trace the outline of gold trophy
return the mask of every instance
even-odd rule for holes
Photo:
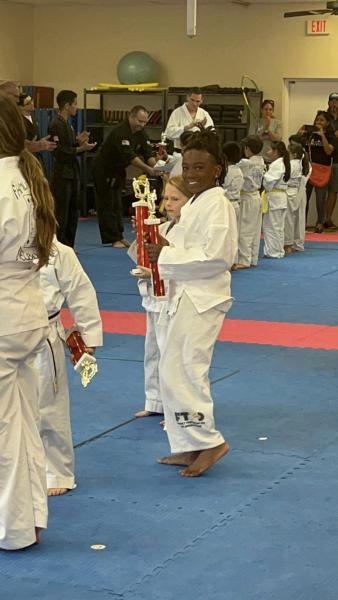
[[[83,387],[87,387],[87,386],[96,374],[98,370],[96,359],[86,351],[87,347],[79,331],[74,329],[67,333],[66,343],[73,357],[74,363],[74,370],[79,372]]]

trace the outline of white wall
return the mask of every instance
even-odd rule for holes
[[[33,39],[34,16],[32,7],[30,6],[8,4],[0,1],[0,80],[14,79],[23,84],[31,83],[33,76],[33,56],[34,52]]]
[[[276,98],[277,103],[276,114],[280,117],[283,89],[283,77],[337,77],[337,65],[338,17],[331,17],[331,35],[326,37],[305,37],[305,19],[282,19],[283,5],[258,5],[245,8],[227,3],[223,5],[200,5],[198,12],[197,37],[190,39],[185,34],[185,9],[183,1],[181,6],[154,5],[141,7],[119,6],[114,8],[106,6],[51,7],[35,6],[34,11],[35,36],[34,49],[34,83],[44,85],[51,85],[57,89],[71,87],[78,91],[102,81],[117,82],[116,66],[122,56],[133,49],[147,51],[161,66],[161,83],[165,85],[201,85],[217,83],[226,86],[239,86],[242,74],[247,74],[255,80],[268,97]],[[300,3],[299,8],[305,7]]]

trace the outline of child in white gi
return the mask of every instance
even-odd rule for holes
[[[226,197],[231,202],[236,214],[237,226],[239,231],[240,204],[241,196],[241,192],[244,182],[244,178],[241,170],[238,164],[241,157],[241,148],[239,144],[235,142],[227,142],[223,147],[223,154],[226,162],[227,170],[222,186]],[[238,254],[235,258],[235,264],[238,264]]]
[[[146,311],[146,320],[147,320],[145,341],[144,358],[145,402],[145,410],[138,411],[134,416],[143,417],[163,413],[158,371],[160,356],[165,340],[167,329],[167,321],[161,313],[165,307],[165,299],[156,298],[153,293],[153,288],[151,278],[151,270],[138,265],[138,268],[142,273],[138,282],[143,307]],[[161,235],[170,241],[173,235],[173,228],[180,218],[181,207],[187,202],[190,195],[181,175],[172,178],[166,183],[163,198],[165,211],[170,220],[160,225],[159,230]],[[128,251],[129,256],[136,262],[136,243],[134,242]]]
[[[50,329],[47,341],[37,356],[35,364],[39,374],[39,396],[40,432],[46,454],[46,463],[48,495],[61,495],[75,487],[74,464],[74,457],[70,419],[69,392],[64,346],[65,334],[60,317],[60,311],[65,300],[76,322],[76,328],[80,331],[89,353],[93,353],[96,347],[102,345],[102,324],[94,288],[71,247],[62,244],[55,239],[48,265],[40,269],[40,283],[48,314]]]
[[[283,258],[285,254],[284,247],[284,224],[287,205],[287,188],[291,171],[290,160],[288,152],[284,142],[272,142],[269,154],[272,162],[269,166],[269,170],[265,174],[263,180],[263,184],[266,191],[268,208],[268,212],[264,214],[263,221],[264,243],[264,256],[268,258]]]
[[[284,250],[286,255],[291,253],[296,250],[296,240],[304,239],[305,233],[306,187],[306,181],[310,170],[308,157],[301,144],[291,140],[288,149],[290,157],[291,173],[287,189],[287,209],[285,218],[284,233]],[[304,250],[304,240],[303,243],[301,251]]]
[[[227,166],[227,172],[222,185],[226,196],[230,202],[231,202],[236,214],[237,224],[239,223],[241,192],[244,182],[244,178],[240,166],[238,164],[241,158],[241,149],[239,144],[235,142],[227,142],[223,147],[223,154],[226,160]]]
[[[170,317],[165,345],[161,356],[159,370],[165,420],[172,456],[163,457],[158,461],[163,464],[186,465],[181,472],[182,476],[193,477],[201,475],[229,451],[229,446],[220,432],[216,430],[213,413],[213,402],[210,392],[209,372],[214,346],[226,313],[232,304],[230,285],[230,272],[237,250],[237,229],[235,212],[230,202],[225,198],[223,189],[216,184],[224,166],[218,139],[214,133],[202,132],[194,135],[183,154],[183,177],[193,196],[182,209],[180,221],[174,228],[174,240],[169,243],[162,238],[157,245],[147,244],[150,261],[157,261],[161,278],[169,280],[168,301],[168,313]]]
[[[263,147],[263,142],[257,135],[250,135],[242,141],[243,145],[245,157],[239,163],[244,179],[241,196],[239,223],[238,263],[234,265],[233,270],[242,269],[256,266],[258,261],[262,219],[262,214],[260,192],[265,166],[263,158],[259,154]]]
[[[1,425],[0,450],[0,548],[4,550],[16,550],[30,546],[39,541],[39,529],[47,527],[48,514],[44,451],[38,428],[38,384],[34,361],[37,352],[46,339],[48,332],[48,318],[39,284],[39,268],[47,263],[55,231],[55,220],[53,208],[53,199],[39,162],[25,147],[26,134],[20,111],[12,99],[0,93],[0,354],[0,421]],[[36,257],[38,261],[38,269],[33,262]]]

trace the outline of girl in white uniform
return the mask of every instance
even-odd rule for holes
[[[235,211],[217,183],[222,170],[222,159],[217,137],[211,133],[204,132],[195,135],[185,150],[183,157],[183,176],[193,196],[182,209],[180,223],[174,227],[174,238],[170,245],[163,239],[156,245],[147,245],[150,259],[158,263],[161,278],[169,280],[168,311],[170,317],[165,345],[160,360],[160,381],[165,420],[172,456],[160,458],[159,463],[184,465],[181,475],[189,477],[201,475],[228,452],[229,446],[220,432],[216,430],[213,413],[213,401],[210,393],[209,370],[215,343],[223,323],[224,315],[230,308],[232,301],[230,287],[230,269],[237,251],[237,229]]]
[[[138,282],[143,307],[146,311],[146,329],[144,359],[145,399],[145,410],[138,411],[134,416],[143,417],[163,413],[163,408],[160,390],[159,375],[159,361],[166,337],[167,323],[164,313],[166,298],[161,299],[154,296],[151,278],[151,270],[138,265],[138,268],[142,273]],[[160,225],[159,229],[161,236],[166,238],[170,242],[173,236],[173,228],[180,218],[181,208],[188,200],[190,193],[183,180],[182,176],[172,177],[166,184],[163,197],[164,207],[170,220]],[[128,251],[129,256],[136,262],[136,243],[134,242]]]
[[[44,451],[38,428],[38,382],[34,364],[36,353],[47,337],[48,329],[48,318],[39,284],[39,268],[46,264],[51,250],[55,226],[52,196],[38,160],[25,149],[25,132],[22,116],[13,100],[0,93],[0,332],[0,545],[0,549],[15,550],[29,546],[39,541],[39,529],[47,527],[47,498]],[[32,263],[38,257],[38,267]]]
[[[262,214],[260,192],[265,166],[263,158],[259,154],[263,147],[263,142],[257,135],[251,135],[243,140],[244,152],[246,158],[241,159],[239,166],[242,172],[244,179],[241,195],[239,222],[238,261],[233,268],[234,270],[247,268],[257,266],[258,260],[262,220]]]
[[[78,260],[73,249],[55,240],[48,265],[40,269],[40,282],[48,315],[50,327],[47,341],[37,355],[35,365],[39,374],[39,393],[40,431],[46,454],[47,483],[48,495],[61,495],[75,487],[74,464],[74,457],[70,417],[68,382],[64,348],[65,334],[60,317],[60,311],[65,300],[76,322],[76,328],[80,332],[90,354],[98,346],[102,346],[102,324],[94,288]]]
[[[284,248],[285,254],[290,254],[295,250],[296,240],[304,239],[305,231],[305,221],[306,195],[305,182],[309,172],[309,161],[307,156],[302,147],[302,145],[294,141],[290,141],[288,149],[290,157],[291,173],[287,189],[287,209],[285,218],[284,235]],[[304,194],[305,196],[305,205],[304,202]],[[303,242],[303,250],[304,248],[304,240]]]
[[[291,173],[290,160],[288,152],[284,142],[272,142],[269,154],[272,161],[267,172],[264,176],[263,183],[267,196],[268,211],[263,218],[264,246],[264,256],[268,258],[283,258],[285,254],[284,247],[284,224],[287,205],[287,188]]]

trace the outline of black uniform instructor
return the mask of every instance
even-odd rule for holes
[[[144,129],[148,121],[149,112],[143,106],[137,105],[132,108],[127,118],[113,129],[105,141],[93,163],[92,171],[97,198],[97,210],[102,244],[110,244],[115,248],[129,247],[129,242],[123,238],[122,203],[121,194],[125,183],[127,166],[132,165],[138,167],[145,173],[151,176],[156,160],[153,155],[151,143]]]

